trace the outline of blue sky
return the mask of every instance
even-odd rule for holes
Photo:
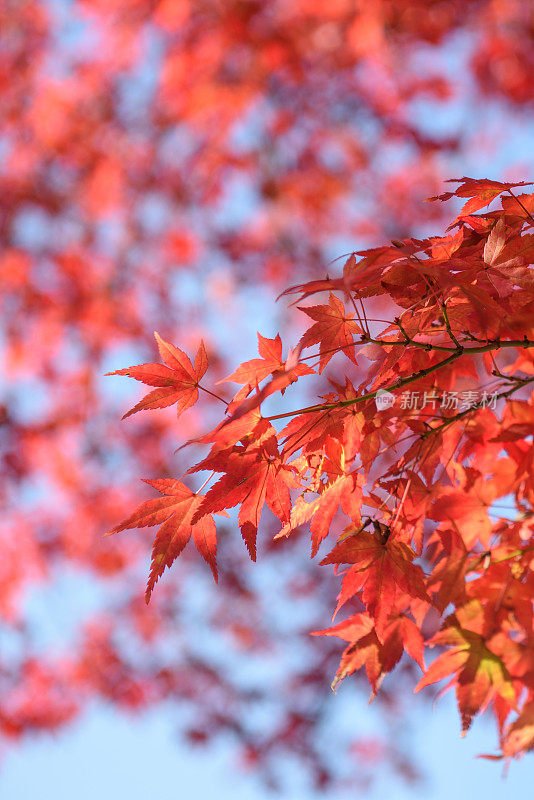
[[[179,797],[217,798],[221,800],[272,800],[276,796],[266,790],[253,775],[239,772],[234,748],[228,743],[220,742],[206,751],[186,747],[176,738],[173,720],[179,710],[163,707],[138,717],[119,716],[111,709],[100,705],[95,707],[72,727],[53,737],[38,737],[3,754],[0,790],[2,800],[19,800],[24,797],[88,800],[99,798],[126,797],[130,800],[145,800],[150,797],[160,800],[175,800]],[[376,786],[366,797],[384,800],[408,800],[416,796],[422,800],[445,800],[475,796],[490,800],[502,800],[515,796],[528,797],[532,786],[533,774],[531,758],[512,763],[507,778],[502,777],[503,765],[476,758],[477,753],[493,751],[495,737],[493,726],[482,719],[475,721],[472,731],[462,740],[459,735],[460,726],[453,695],[447,695],[432,710],[415,696],[410,736],[414,740],[419,762],[428,774],[428,782],[414,789],[391,780],[391,775],[378,764]],[[295,791],[279,794],[280,800],[308,800],[317,797],[296,781]],[[352,712],[362,716],[373,714],[373,708],[358,704]],[[345,800],[350,794],[328,794],[330,800]]]

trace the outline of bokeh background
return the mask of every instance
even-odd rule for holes
[[[150,555],[150,530],[103,536],[150,493],[139,478],[180,477],[191,462],[179,445],[209,428],[219,412],[208,401],[177,421],[171,409],[119,419],[143,393],[132,382],[103,373],[155,359],[154,330],[192,354],[205,339],[213,384],[256,353],[256,330],[271,338],[280,330],[287,351],[301,330],[298,312],[274,298],[290,284],[336,272],[339,255],[408,236],[440,234],[455,208],[422,201],[443,191],[443,180],[463,176],[529,181],[534,173],[534,4],[520,0],[19,0],[5,0],[0,7],[0,791],[6,800],[27,796],[65,798],[175,796],[264,797],[277,790],[282,798],[370,796],[442,798],[476,791],[494,799],[525,791],[533,774],[528,759],[512,767],[506,784],[499,779],[502,767],[473,757],[496,749],[495,732],[483,718],[462,741],[452,698],[412,695],[415,667],[402,663],[369,707],[366,679],[352,678],[334,696],[328,688],[341,650],[339,643],[310,637],[309,630],[326,627],[336,586],[310,558],[306,537],[272,545],[267,518],[257,564],[251,565],[231,518],[220,529],[218,588],[196,554],[187,550],[159,584],[148,609],[142,599]]]

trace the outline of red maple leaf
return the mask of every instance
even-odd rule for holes
[[[177,402],[177,417],[198,400],[198,388],[199,382],[207,370],[208,362],[203,340],[198,350],[194,367],[185,353],[171,344],[162,339],[156,331],[155,336],[158,346],[159,352],[164,364],[149,363],[122,369],[107,373],[107,375],[126,375],[150,386],[160,387],[150,392],[138,403],[124,415],[123,419],[141,410],[148,410],[167,407]]]
[[[231,381],[237,383],[244,384],[243,388],[236,396],[235,400],[240,400],[247,396],[257,385],[269,375],[279,369],[283,368],[282,353],[282,342],[279,334],[273,339],[264,338],[258,331],[258,350],[261,358],[252,359],[243,363],[230,375],[219,382],[224,382]]]
[[[437,548],[436,563],[427,587],[435,592],[434,601],[437,608],[442,612],[451,603],[463,598],[465,594],[465,577],[468,566],[469,553],[461,536],[457,531],[437,529],[432,535],[428,542],[429,547],[435,544]]]
[[[409,546],[390,537],[384,542],[377,536],[364,530],[340,542],[320,563],[322,565],[348,563],[355,565],[345,573],[336,611],[351,597],[363,588],[362,599],[367,609],[374,619],[378,637],[382,639],[389,616],[395,610],[395,602],[398,591],[404,592],[410,596],[429,601],[425,586],[424,574],[421,568],[413,563],[416,554]]]
[[[192,521],[205,496],[196,494],[179,480],[168,479],[144,480],[164,496],[143,502],[126,520],[111,529],[110,534],[129,529],[160,525],[153,546],[151,566],[145,597],[148,604],[154,586],[166,567],[170,567],[192,537],[199,552],[211,568],[215,580],[217,583],[216,550],[217,545],[215,524],[211,515],[202,514],[196,521]]]
[[[380,681],[385,674],[393,669],[405,651],[424,669],[423,652],[423,637],[414,622],[402,613],[386,626],[382,642],[377,636],[373,619],[368,613],[363,612],[353,615],[346,620],[330,628],[312,632],[312,635],[337,636],[351,643],[342,656],[340,665],[332,684],[333,691],[343,679],[364,666],[374,694],[377,690]]]
[[[302,348],[318,343],[320,344],[320,356],[319,373],[323,370],[335,353],[341,350],[356,364],[353,340],[353,334],[363,332],[353,318],[354,314],[347,314],[342,301],[330,292],[328,305],[322,305],[298,308],[317,321],[302,336],[299,343]]]
[[[488,547],[492,529],[492,524],[488,514],[488,498],[484,496],[480,497],[476,492],[477,486],[470,492],[460,488],[445,486],[437,486],[436,491],[438,495],[431,508],[430,515],[434,520],[453,520],[460,530],[463,539],[467,547],[471,548],[478,539],[484,546]]]
[[[515,689],[507,669],[501,658],[490,649],[491,640],[487,640],[483,634],[483,610],[479,601],[473,601],[446,618],[443,627],[429,642],[429,646],[444,645],[450,648],[433,662],[415,688],[416,693],[426,686],[441,680],[450,675],[455,676],[449,685],[456,685],[456,694],[462,721],[462,733],[466,733],[475,714],[484,709],[495,695],[499,695],[514,707],[517,699]]]
[[[505,245],[506,241],[506,226],[504,217],[501,217],[492,229],[485,243],[483,254],[483,259],[486,264],[492,266],[499,258],[499,256]]]
[[[327,434],[324,449],[325,455],[321,463],[321,469],[327,472],[329,480],[324,484],[319,483],[316,490],[320,496],[308,504],[302,496],[297,499],[293,507],[289,521],[282,529],[276,538],[287,536],[297,527],[311,520],[312,547],[310,556],[315,557],[321,543],[327,536],[333,519],[340,506],[344,512],[355,524],[359,524],[364,480],[361,474],[346,472],[345,451],[340,441]]]
[[[273,339],[264,338],[258,331],[258,347],[260,358],[252,359],[243,363],[230,375],[219,382],[231,381],[245,385],[234,398],[234,402],[241,400],[245,397],[267,377],[279,373],[286,373],[286,386],[302,375],[315,373],[313,369],[304,364],[299,363],[298,359],[291,362],[292,353],[289,354],[287,361],[282,361],[282,342],[279,334]],[[278,381],[279,387],[283,394],[285,387]]]
[[[210,488],[192,520],[197,521],[205,514],[241,505],[238,517],[242,535],[252,560],[256,560],[256,537],[264,504],[283,522],[289,521],[291,499],[289,489],[296,486],[293,469],[282,462],[278,453],[276,437],[267,432],[260,440],[251,442],[249,446],[237,445],[230,451],[219,451],[199,464],[195,469],[210,469],[226,473]]]
[[[507,183],[500,182],[487,179],[476,179],[465,177],[458,179],[451,179],[446,182],[457,182],[461,185],[453,192],[447,192],[435,197],[429,198],[429,200],[447,200],[454,196],[471,198],[463,207],[457,219],[467,215],[471,214],[488,205],[500,194],[514,187],[529,185],[533,185],[527,182]]]

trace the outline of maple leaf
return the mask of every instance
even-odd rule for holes
[[[429,646],[442,645],[451,647],[432,663],[415,688],[415,692],[450,675],[454,676],[451,683],[456,684],[456,694],[462,721],[462,736],[466,733],[475,714],[487,706],[496,693],[515,707],[516,694],[511,677],[501,658],[489,649],[489,643],[482,634],[482,606],[478,601],[474,601],[446,618],[442,629],[429,642]]]
[[[329,532],[330,525],[339,506],[354,523],[359,524],[362,499],[362,487],[365,483],[362,474],[346,473],[345,449],[342,443],[334,437],[326,436],[325,441],[325,454],[326,458],[323,466],[329,477],[329,482],[321,488],[321,494],[315,504],[311,525],[312,541],[312,558],[317,552],[320,544]]]
[[[341,681],[364,666],[374,695],[378,688],[379,682],[385,671],[382,656],[382,645],[377,637],[372,618],[366,613],[354,615],[354,616],[334,627],[329,629],[312,632],[312,635],[336,635],[351,642],[342,655],[339,667],[332,682],[331,687],[334,692]],[[393,668],[402,654],[402,647],[398,658],[390,657],[389,668]]]
[[[233,419],[229,418],[224,419],[216,428],[201,436],[186,442],[180,449],[191,444],[205,444],[212,443],[212,449],[210,455],[227,450],[239,442],[246,442],[259,441],[266,437],[273,435],[274,429],[266,418],[262,417],[258,409],[256,408]],[[193,467],[188,472],[198,471],[197,467]]]
[[[334,691],[342,680],[364,666],[374,695],[383,676],[392,670],[403,655],[404,649],[424,670],[423,651],[423,637],[414,622],[404,615],[399,615],[386,626],[382,641],[377,637],[373,619],[368,613],[364,612],[353,615],[341,623],[326,629],[312,632],[313,635],[337,636],[351,643],[343,653],[339,667],[331,687]]]
[[[534,194],[523,194],[516,196],[503,196],[502,201],[502,206],[507,215],[512,215],[512,214],[524,219],[529,219],[529,215],[534,211]]]
[[[302,496],[298,497],[293,505],[289,520],[275,537],[277,539],[288,535],[297,527],[311,520],[312,547],[311,558],[315,556],[321,543],[327,536],[333,519],[340,505],[346,515],[355,523],[359,525],[364,477],[360,474],[346,472],[345,451],[343,444],[333,437],[327,435],[325,439],[324,456],[321,460],[321,471],[327,471],[329,481],[324,484],[317,480],[316,490],[320,496],[311,502],[306,502]]]
[[[311,281],[304,284],[300,284],[289,287],[280,294],[277,299],[289,294],[300,293],[302,296],[292,303],[293,305],[314,294],[329,290],[335,289],[335,290],[344,288],[344,283],[342,279],[330,279],[328,276],[324,279]]]
[[[483,253],[483,259],[485,263],[491,266],[498,260],[499,256],[505,245],[506,241],[506,226],[504,217],[501,217],[492,229],[486,241]]]
[[[145,595],[148,604],[154,586],[166,567],[170,566],[182,551],[192,536],[198,551],[211,568],[215,580],[217,583],[216,549],[217,545],[215,524],[211,515],[200,515],[197,519],[193,520],[205,496],[196,494],[178,479],[144,479],[147,483],[161,493],[162,497],[145,501],[125,520],[113,528],[109,533],[111,534],[130,529],[160,525],[154,541],[150,572]]]
[[[293,469],[282,462],[279,455],[275,436],[266,433],[260,442],[253,442],[248,446],[236,446],[231,453],[224,452],[216,454],[214,459],[207,459],[196,467],[203,469],[208,468],[225,473],[208,491],[193,518],[194,522],[205,514],[233,507],[240,504],[238,519],[242,535],[252,560],[256,560],[256,537],[264,504],[283,522],[288,521],[291,507],[291,499],[289,489],[296,486]]]
[[[321,543],[329,533],[330,526],[335,514],[340,506],[347,515],[358,524],[361,509],[363,476],[354,474],[341,475],[325,486],[319,498],[315,501],[311,523],[312,544],[311,557],[315,556]]]
[[[429,579],[428,588],[435,591],[434,603],[442,613],[449,604],[463,598],[465,594],[465,577],[468,566],[469,553],[461,536],[457,531],[437,529],[429,540],[427,545],[431,547],[435,541],[439,546],[438,560]]]
[[[500,247],[503,235],[501,231],[493,247],[498,243],[499,248],[491,263],[492,268],[491,275],[499,275],[529,290],[533,289],[532,271],[525,268],[519,269],[534,262],[534,234],[526,234],[514,237]]]
[[[511,554],[518,552],[517,548],[508,547],[504,548],[494,548],[490,553],[486,553],[483,558],[487,559],[486,568],[482,576],[469,582],[466,587],[468,596],[473,599],[484,597],[486,615],[491,614],[496,623],[501,620],[510,621],[510,611],[519,625],[529,633],[532,629],[533,618],[532,599],[534,592],[534,574],[530,571],[525,579],[519,580],[514,577],[514,571],[518,566],[512,563],[512,568],[508,559]],[[510,643],[506,639],[504,649],[496,654],[501,655],[505,652],[512,656]],[[501,558],[507,559],[502,563],[498,563]],[[478,561],[480,566],[482,559],[479,555]],[[519,576],[524,571],[519,567]],[[512,669],[505,657],[508,668]]]
[[[458,179],[450,179],[446,182],[457,182],[461,184],[454,192],[447,192],[441,195],[429,198],[429,200],[447,200],[454,196],[471,198],[463,207],[457,219],[470,214],[488,205],[500,194],[514,187],[519,186],[532,185],[532,183],[523,182],[511,183],[506,183],[485,179],[476,179],[465,177]]]
[[[344,512],[354,520],[358,520],[361,506],[362,494],[361,487],[363,480],[362,475],[348,474],[336,478],[333,482],[323,485],[320,496],[311,502],[306,502],[302,496],[298,498],[293,505],[289,519],[275,538],[286,537],[299,526],[311,520],[312,545],[311,556],[315,556],[321,543],[328,534],[331,523],[340,505]]]
[[[300,368],[291,368],[280,370],[276,370],[272,375],[272,379],[268,382],[252,396],[244,400],[238,400],[243,396],[241,391],[228,406],[227,411],[229,415],[221,427],[227,426],[258,408],[267,397],[278,391],[284,394],[285,390],[288,386],[296,381],[299,375],[313,374],[314,370],[304,365]]]
[[[399,590],[409,595],[430,602],[425,587],[424,573],[421,568],[413,563],[416,554],[409,546],[390,537],[384,542],[375,535],[363,530],[339,543],[319,564],[345,564],[355,564],[345,573],[336,611],[351,597],[362,588],[362,599],[367,609],[374,619],[378,637],[382,640],[389,615],[394,611],[396,595]]]
[[[503,738],[502,747],[503,754],[506,758],[510,758],[534,749],[534,701],[532,700],[525,704],[516,720],[508,726]]]
[[[385,646],[389,645],[392,649],[397,647],[396,642],[401,643],[403,648],[414,661],[425,671],[424,656],[424,641],[422,633],[416,623],[405,614],[400,614],[391,620],[385,630],[384,636]]]
[[[176,403],[178,417],[188,408],[195,404],[198,398],[198,388],[199,382],[207,370],[208,364],[207,357],[203,341],[198,349],[194,367],[185,353],[171,344],[162,339],[156,331],[155,336],[158,346],[159,352],[164,364],[149,363],[122,369],[111,372],[105,375],[125,375],[133,378],[147,385],[160,387],[149,393],[122,417],[122,420],[141,410],[149,410],[166,407]]]
[[[330,292],[328,305],[322,305],[298,308],[317,322],[302,335],[299,344],[303,348],[320,342],[320,357],[319,372],[321,373],[336,351],[343,351],[352,361],[356,363],[353,340],[353,334],[363,332],[353,319],[354,314],[346,314],[343,302]]]
[[[258,349],[260,358],[250,360],[243,363],[230,375],[218,382],[223,382],[230,381],[238,383],[245,384],[244,389],[237,395],[235,399],[241,399],[249,393],[252,389],[269,375],[283,366],[282,355],[282,342],[279,334],[273,339],[264,338],[258,331]]]
[[[461,528],[462,537],[467,547],[471,548],[478,539],[484,546],[488,547],[492,529],[492,523],[488,516],[489,505],[484,498],[480,498],[474,491],[470,492],[454,487],[437,487],[438,496],[433,502],[430,515],[434,520],[454,520]]]
[[[294,353],[290,353],[286,362],[282,361],[282,342],[279,334],[273,339],[264,338],[258,331],[258,347],[260,358],[250,360],[243,363],[230,375],[218,383],[231,381],[245,385],[233,400],[238,401],[245,397],[263,380],[270,375],[278,372],[287,373],[287,382],[292,382],[302,375],[313,374],[314,370],[304,364],[298,363],[298,352],[295,360]]]
[[[232,375],[222,380],[246,383],[228,405],[227,410],[228,418],[222,423],[221,427],[228,426],[258,408],[267,397],[278,391],[283,395],[287,387],[293,383],[301,376],[315,374],[315,370],[299,361],[301,346],[288,352],[288,357],[284,363],[281,359],[282,345],[279,335],[274,340],[266,339],[258,333],[259,343],[259,351],[263,358],[244,362]],[[260,390],[258,384],[262,380],[269,375],[273,376]],[[255,386],[257,392],[251,397],[246,399]]]

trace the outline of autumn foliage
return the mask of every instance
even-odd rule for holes
[[[456,692],[464,733],[475,715],[491,706],[497,719],[503,755],[517,756],[532,746],[534,552],[533,482],[534,380],[534,282],[531,264],[534,260],[534,194],[513,194],[523,184],[461,178],[459,188],[431,199],[469,198],[445,236],[401,241],[348,256],[341,277],[303,283],[283,292],[304,298],[329,291],[328,304],[298,306],[313,322],[282,364],[280,338],[268,341],[258,333],[262,358],[242,363],[229,379],[246,387],[227,403],[227,414],[213,430],[187,444],[211,444],[209,453],[186,473],[209,472],[201,490],[194,493],[179,480],[149,481],[163,496],[146,502],[114,530],[162,524],[156,535],[146,596],[147,603],[158,578],[180,553],[191,536],[217,578],[214,514],[239,506],[238,524],[252,560],[256,558],[256,536],[265,504],[280,522],[275,538],[292,536],[309,526],[312,558],[325,540],[337,537],[337,543],[319,564],[345,566],[334,617],[342,607],[352,612],[345,621],[315,634],[335,635],[348,642],[332,686],[364,667],[373,693],[406,651],[424,671],[415,691],[448,677]],[[321,377],[316,405],[269,416],[262,413],[267,396],[316,371]],[[200,381],[207,367],[202,347],[194,377],[186,355],[157,336],[166,384],[204,389]],[[159,365],[148,364],[119,371],[153,386]],[[155,401],[153,391],[131,411],[168,404],[168,395]],[[323,370],[338,356],[344,380],[341,384]],[[438,645],[445,650],[425,668],[425,648]],[[375,401],[382,391],[391,393],[392,403],[382,410]],[[502,498],[508,498],[508,515],[491,512]],[[436,629],[432,636],[422,628],[431,611]],[[376,316],[384,307],[395,311],[391,323]],[[480,212],[499,196],[500,210]],[[505,727],[512,711],[519,715],[512,726]],[[272,423],[286,418],[290,420],[277,430]],[[185,409],[178,393],[178,416]]]
[[[456,687],[464,727],[486,705],[495,712],[505,757],[528,750],[532,723],[529,560],[531,489],[531,197],[531,164],[519,141],[532,124],[534,28],[531,5],[517,0],[378,0],[371,2],[300,0],[58,0],[20,0],[0,7],[0,335],[2,367],[0,413],[0,737],[11,743],[37,731],[61,730],[95,700],[132,713],[168,702],[187,741],[204,746],[222,732],[234,743],[241,763],[279,786],[278,764],[290,755],[320,789],[368,787],[376,771],[369,752],[410,781],[417,777],[417,755],[395,732],[416,687],[449,675]],[[320,746],[333,714],[370,685],[382,732],[377,745],[359,722],[348,740]],[[463,173],[492,176],[446,185],[449,202],[423,200],[443,192],[446,178]],[[395,405],[376,404],[377,390],[391,390]],[[336,699],[327,688],[349,676]],[[246,662],[248,684],[235,667]],[[257,354],[249,330],[259,329]],[[347,645],[338,673],[341,638]]]

